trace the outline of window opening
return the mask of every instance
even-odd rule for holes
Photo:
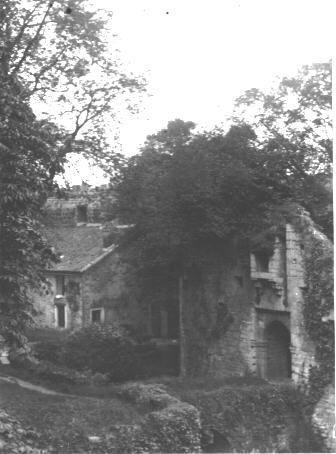
[[[91,312],[91,322],[94,323],[102,323],[104,320],[104,316],[103,309],[101,308],[97,309],[92,309]]]
[[[65,277],[61,275],[62,276],[56,276],[56,295],[64,295],[65,293]]]
[[[86,222],[88,221],[87,210],[87,206],[85,205],[81,205],[77,206],[77,222]]]
[[[256,271],[259,272],[269,272],[269,262],[270,256],[265,253],[257,253],[255,254],[256,266]]]

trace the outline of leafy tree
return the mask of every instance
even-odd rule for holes
[[[53,174],[62,170],[62,162],[54,155],[58,138],[53,125],[36,120],[34,115],[28,104],[23,102],[20,96],[21,85],[8,78],[0,78],[1,83],[0,102],[0,332],[13,344],[21,345],[24,340],[22,333],[23,329],[30,320],[31,304],[29,295],[32,289],[37,289],[42,278],[42,271],[55,257],[41,234],[37,219],[48,192],[52,188]]]
[[[43,277],[41,272],[55,257],[41,234],[38,219],[41,209],[48,193],[53,186],[54,176],[62,171],[67,154],[73,151],[90,155],[111,170],[120,158],[105,147],[106,141],[104,135],[104,117],[110,116],[116,96],[143,89],[143,84],[134,78],[126,76],[120,69],[117,60],[107,56],[106,34],[108,30],[108,14],[90,10],[89,3],[84,0],[58,0],[47,2],[40,0],[3,0],[0,6],[0,329],[12,343],[23,344],[21,332],[30,319],[31,308],[30,292],[38,287]],[[31,107],[37,100],[58,107],[55,117],[63,117],[63,125],[57,126],[50,121],[51,116],[47,115],[46,120],[37,121]]]
[[[279,174],[285,184],[290,187],[294,198],[310,212],[313,218],[331,238],[333,232],[332,221],[332,194],[331,189],[332,167],[332,133],[331,104],[332,100],[331,81],[331,62],[302,67],[295,77],[285,77],[280,81],[278,86],[267,92],[256,89],[249,90],[236,101],[235,120],[237,124],[249,124],[257,134],[256,147],[266,153],[267,159],[264,165],[275,174]]]
[[[122,179],[117,189],[117,212],[122,222],[134,225],[124,239],[138,252],[132,254],[137,260],[137,266],[155,269],[159,266],[168,264],[176,271],[207,260],[210,251],[214,253],[218,250],[218,246],[235,237],[246,239],[262,229],[266,229],[273,223],[274,207],[279,205],[288,195],[288,188],[271,175],[267,175],[262,169],[264,156],[251,146],[255,136],[251,129],[245,126],[234,127],[225,135],[220,132],[192,135],[193,122],[184,123],[178,120],[169,123],[167,129],[149,137],[146,145],[140,154],[130,159],[122,174]]]
[[[2,0],[0,7],[0,69],[3,75],[17,79],[21,85],[20,95],[23,100],[40,101],[49,106],[45,117],[50,119],[54,109],[54,118],[64,128],[63,141],[57,152],[61,157],[70,152],[81,152],[97,161],[107,169],[111,170],[121,156],[111,151],[106,137],[104,124],[115,114],[114,106],[116,98],[123,98],[131,109],[132,105],[129,95],[143,90],[144,86],[143,82],[123,72],[116,53],[111,57],[107,51],[107,40],[111,32],[109,24],[112,14],[105,11],[94,10],[87,0],[54,0],[47,2],[43,0]]]
[[[194,123],[177,120],[169,123],[167,128],[150,137],[140,154],[130,159],[127,166],[123,169],[117,189],[117,212],[121,222],[131,225],[119,242],[128,259],[135,267],[147,301],[158,299],[163,288],[169,291],[175,286],[180,308],[183,306],[183,279],[193,270],[201,269],[229,250],[231,244],[237,242],[253,245],[256,238],[265,250],[269,248],[269,232],[290,216],[293,205],[305,202],[310,205],[312,196],[325,203],[325,190],[320,194],[314,194],[312,187],[305,200],[304,187],[315,174],[315,162],[311,151],[311,168],[301,155],[301,161],[294,155],[294,161],[298,168],[288,166],[288,156],[298,150],[275,148],[270,145],[272,138],[267,138],[262,146],[251,126],[242,123],[231,127],[226,134],[219,130],[208,133],[193,134]],[[183,353],[183,332],[181,332],[181,356]],[[324,171],[328,171],[329,163],[326,159]],[[182,357],[181,368],[183,374],[184,362]],[[179,324],[183,331],[183,323]]]
[[[192,134],[194,123],[177,120],[169,123],[167,129],[150,137],[141,154],[132,158],[124,169],[117,190],[117,212],[121,221],[131,225],[119,242],[126,257],[136,271],[135,278],[141,288],[141,298],[149,303],[177,305],[180,313],[180,347],[181,373],[185,374],[184,345],[185,340],[183,318],[184,277],[193,275],[225,254],[230,243],[237,241],[247,241],[255,234],[272,226],[277,213],[275,209],[286,196],[286,190],[278,181],[262,172],[262,155],[250,145],[256,137],[250,127],[235,126],[225,135],[219,131],[211,133]]]

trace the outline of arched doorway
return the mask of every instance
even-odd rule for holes
[[[272,321],[267,326],[265,331],[266,351],[266,376],[270,379],[285,379],[291,377],[291,364],[290,341],[290,332],[281,321]]]

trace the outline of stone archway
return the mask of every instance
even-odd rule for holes
[[[282,322],[276,320],[269,323],[266,327],[264,337],[266,344],[266,377],[270,379],[285,379],[291,377],[291,363],[290,340],[290,332]]]

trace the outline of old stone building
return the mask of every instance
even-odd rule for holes
[[[181,319],[184,337],[181,341],[184,345],[186,368],[187,373],[197,375],[201,370],[216,376],[227,376],[251,374],[268,379],[292,379],[297,382],[305,381],[308,377],[309,369],[315,362],[315,347],[305,329],[303,314],[303,295],[305,288],[305,274],[303,256],[306,245],[304,239],[289,223],[281,235],[275,238],[273,253],[268,256],[263,253],[251,253],[244,247],[232,244],[224,248],[221,259],[211,267],[194,275],[190,274],[184,281],[183,309]]]
[[[306,254],[314,235],[327,244],[330,252],[332,245],[311,223],[300,231],[291,224],[282,227],[275,236],[271,253],[255,250],[251,252],[245,244],[232,241],[226,244],[215,259],[203,267],[189,270],[181,280],[157,291],[158,301],[135,293],[128,283],[128,269],[113,244],[113,237],[104,230],[101,205],[95,197],[87,198],[80,194],[67,200],[49,199],[46,208],[46,235],[60,257],[60,262],[45,272],[48,281],[34,298],[37,324],[58,329],[74,329],[94,323],[109,323],[128,326],[138,333],[180,344],[180,373],[198,376],[202,374],[218,377],[253,375],[268,380],[290,380],[301,385],[307,383],[310,369],[316,362],[314,344],[306,331],[303,308],[306,288]],[[334,386],[330,383],[315,409],[314,422],[333,449],[334,445],[331,428],[335,421]],[[334,323],[333,314],[332,310],[322,316],[321,323]]]
[[[64,200],[54,198],[48,199],[45,209],[45,235],[59,257],[60,261],[51,268],[45,271],[46,281],[38,294],[34,294],[34,305],[36,312],[36,321],[39,326],[54,327],[58,329],[75,329],[95,322],[102,323],[115,323],[119,325],[138,326],[142,319],[142,315],[139,311],[135,299],[130,297],[130,291],[126,287],[124,266],[115,250],[115,246],[111,242],[110,234],[105,231],[101,222],[101,212],[99,204],[96,200],[89,201],[81,195]]]
[[[196,375],[203,373],[221,376],[252,374],[269,379],[292,379],[297,382],[306,381],[310,366],[314,365],[315,347],[305,330],[303,315],[303,294],[305,289],[304,250],[308,241],[288,223],[275,238],[272,254],[250,252],[245,245],[232,242],[224,247],[219,259],[205,269],[188,272],[178,293],[178,282],[174,292],[166,298],[165,304],[156,304],[132,293],[127,280],[127,269],[101,224],[101,208],[94,198],[88,201],[82,194],[67,200],[49,199],[46,207],[47,219],[46,236],[59,254],[61,261],[51,269],[46,271],[48,282],[35,298],[36,318],[40,325],[74,329],[95,322],[114,323],[131,326],[140,333],[158,338],[174,338],[180,341],[181,360],[187,374]]]

